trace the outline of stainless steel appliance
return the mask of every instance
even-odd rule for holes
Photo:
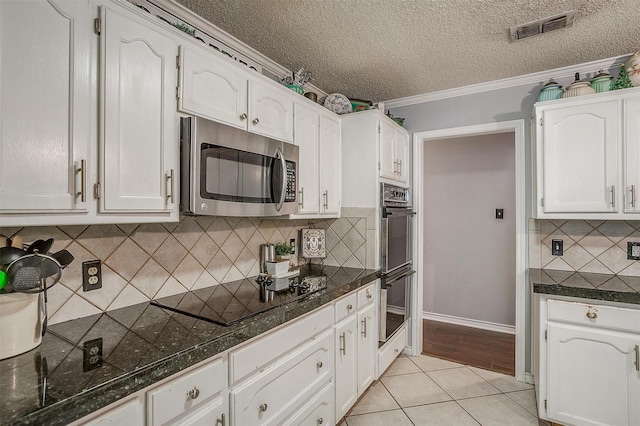
[[[242,216],[275,216],[296,213],[298,209],[297,197],[297,171],[299,154],[297,146],[279,141],[197,117],[181,118],[181,211],[198,215]]]
[[[414,273],[412,259],[412,219],[415,213],[410,205],[409,189],[381,183],[381,267],[383,272],[380,303],[380,341],[385,342],[405,322],[408,315],[408,301],[410,297],[410,281]]]

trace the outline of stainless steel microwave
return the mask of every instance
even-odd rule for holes
[[[297,188],[298,146],[286,143],[197,117],[181,118],[181,176],[180,191],[181,211],[197,215],[236,216],[275,216],[298,213]]]

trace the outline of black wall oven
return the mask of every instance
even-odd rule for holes
[[[389,339],[406,320],[409,314],[408,310],[412,277],[415,273],[412,260],[412,221],[415,213],[410,205],[409,189],[382,183],[381,188],[381,266],[383,273],[380,306],[380,341],[384,342]]]

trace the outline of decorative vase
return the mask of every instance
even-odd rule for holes
[[[304,91],[303,87],[298,85],[288,84],[287,87],[292,90],[302,95],[304,94]]]
[[[640,87],[640,51],[638,51],[629,58],[625,63],[629,79],[634,87]]]
[[[600,70],[598,74],[591,80],[591,85],[594,89],[596,93],[599,93],[612,90],[611,89],[613,77],[607,73],[602,70]]]

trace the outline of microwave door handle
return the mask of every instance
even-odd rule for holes
[[[282,185],[280,191],[280,196],[278,201],[275,207],[276,211],[280,211],[284,203],[287,184],[287,179],[286,162],[282,151],[279,146],[276,150],[275,157],[281,161],[282,169],[282,177],[281,181]]]

